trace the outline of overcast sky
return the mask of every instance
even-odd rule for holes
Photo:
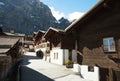
[[[39,0],[42,2],[47,5],[48,5],[52,12],[54,17],[58,20],[62,17],[64,17],[70,20],[71,21],[75,19],[78,19],[79,18],[90,9],[100,0]]]

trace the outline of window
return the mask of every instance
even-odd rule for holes
[[[54,59],[58,59],[58,53],[54,53]]]
[[[94,72],[94,67],[93,66],[89,66],[88,68],[88,72]]]
[[[115,42],[113,37],[109,37],[111,38],[105,38],[103,39],[104,49],[105,52],[115,52]]]

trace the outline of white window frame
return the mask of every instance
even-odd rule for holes
[[[115,41],[113,37],[109,37],[107,38],[103,38],[103,45],[104,47],[103,48],[105,52],[115,52],[116,51],[115,46]],[[112,38],[113,42],[113,46],[112,44],[113,49],[111,49],[110,41]],[[106,47],[105,42],[106,40],[108,45]],[[106,49],[107,47],[107,51]]]

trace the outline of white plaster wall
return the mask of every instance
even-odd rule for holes
[[[43,60],[47,59],[45,58],[46,48],[41,48],[39,49],[43,52],[44,56],[43,54]]]
[[[72,50],[72,60],[73,64],[75,62],[77,62],[77,55],[76,50]]]
[[[53,63],[62,65],[65,64],[66,60],[68,60],[69,56],[69,52],[68,49],[52,49],[50,52],[50,62]],[[75,50],[72,50],[72,62],[76,62],[77,60],[77,55]],[[54,53],[58,53],[58,59],[54,59]]]
[[[45,54],[46,52],[46,48],[40,48],[43,53]]]
[[[36,52],[40,50],[44,53],[45,53],[47,48],[35,48],[35,52]]]
[[[47,60],[45,61],[50,62],[50,58],[51,57],[47,56]]]
[[[80,70],[81,76],[85,79],[91,80],[94,81],[99,81],[99,68],[95,66],[94,68],[94,72],[89,72],[88,70],[88,66],[86,65],[80,65]]]
[[[63,50],[59,49],[53,49],[52,51],[51,49],[50,55],[51,63],[59,64],[62,65],[63,63]],[[58,53],[58,59],[54,59],[54,53]]]
[[[64,59],[64,64],[65,64],[69,57],[69,51],[66,49],[64,49],[64,57],[63,61]]]
[[[42,51],[44,55],[43,56],[43,60],[45,60],[45,56],[46,50],[48,48],[36,48],[35,51],[36,52],[40,50]]]
[[[34,49],[36,53],[38,51],[42,49],[38,48],[35,48],[36,49]]]
[[[78,64],[73,64],[73,71],[77,73],[80,73],[80,65]]]
[[[53,63],[62,65],[66,63],[65,62],[68,58],[68,50],[62,49],[54,49],[50,51],[50,62]],[[58,59],[54,59],[54,53],[58,53]]]

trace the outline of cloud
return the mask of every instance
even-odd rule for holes
[[[54,7],[50,7],[52,13],[54,17],[58,20],[63,17],[65,17],[65,14],[62,12],[55,10],[55,8]]]
[[[74,12],[68,15],[68,20],[71,21],[75,19],[78,19],[84,15],[84,13],[82,12]]]
[[[82,12],[75,12],[68,14],[64,14],[64,13],[57,10],[56,11],[54,7],[50,7],[52,13],[54,17],[58,20],[63,17],[68,19],[69,21],[73,21],[74,19],[78,19],[84,15],[84,13]]]

